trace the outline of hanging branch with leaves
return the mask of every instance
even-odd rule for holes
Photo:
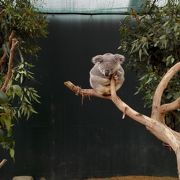
[[[144,4],[144,7],[138,12],[134,10],[130,12],[130,15],[126,16],[122,23],[120,27],[120,36],[121,40],[119,50],[121,54],[125,54],[128,60],[128,68],[136,72],[139,79],[138,87],[136,94],[141,93],[143,94],[144,104],[146,107],[150,108],[152,104],[154,92],[161,78],[164,74],[164,72],[171,68],[174,64],[179,62],[180,52],[180,7],[180,1],[174,0],[168,0],[160,6],[157,0],[151,1],[147,0]],[[171,79],[164,93],[161,97],[154,96],[159,101],[162,97],[162,102],[167,105],[161,106],[162,111],[169,107],[167,104],[174,101],[174,106],[178,100],[175,100],[180,96],[179,85],[180,85],[178,73]],[[164,121],[170,127],[180,131],[180,112],[176,109],[170,109],[166,114],[161,113],[159,114],[161,121]],[[155,102],[158,106],[160,106],[159,102]],[[153,114],[156,114],[155,110],[153,110]]]
[[[37,90],[33,87],[31,82],[35,79],[32,70],[34,66],[32,62],[32,58],[37,58],[37,54],[40,48],[37,42],[37,38],[46,37],[47,33],[47,26],[46,17],[42,14],[40,14],[34,6],[33,1],[27,0],[0,0],[0,145],[5,149],[9,151],[11,157],[14,158],[14,150],[15,142],[13,138],[13,127],[16,119],[28,119],[32,114],[37,113],[32,104],[39,102],[39,96]]]

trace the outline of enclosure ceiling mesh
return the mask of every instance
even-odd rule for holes
[[[142,3],[146,1],[138,0],[37,0],[33,2],[35,2],[35,6],[42,12],[47,13],[90,13],[94,14],[99,13],[107,13],[111,14],[116,13],[121,13],[130,12],[128,11],[132,8],[138,10],[141,6],[142,8]],[[158,3],[161,4],[167,0],[158,0]]]

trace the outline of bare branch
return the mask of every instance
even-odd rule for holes
[[[176,63],[173,67],[171,67],[168,71],[164,76],[156,89],[153,99],[152,109],[151,116],[154,119],[158,120],[162,119],[159,117],[161,117],[160,112],[161,101],[162,95],[168,84],[172,77],[179,71],[180,71],[180,62]]]
[[[8,40],[9,42],[9,48],[13,47],[12,46],[12,43],[13,39],[15,36],[15,31],[13,30],[10,35]]]
[[[171,129],[164,124],[156,120],[142,114],[141,114],[130,107],[119,98],[116,94],[115,87],[115,83],[113,79],[111,81],[111,96],[103,96],[98,94],[92,89],[82,89],[78,86],[76,86],[72,83],[69,81],[68,81],[64,83],[66,87],[67,87],[77,95],[86,96],[93,96],[105,99],[111,99],[118,109],[131,118],[136,121],[146,126],[149,131],[153,134],[159,139],[164,142],[170,145],[175,152],[179,147],[179,132],[177,136],[176,133],[176,132]]]
[[[110,96],[103,96],[97,93],[92,89],[83,89],[78,86],[74,85],[72,82],[68,81],[63,83],[65,84],[66,88],[67,87],[77,95],[79,95],[84,96],[82,97],[89,96],[87,97],[93,96],[105,99],[111,99]]]
[[[111,99],[116,106],[117,106],[119,110],[123,112],[130,117],[140,123],[150,128],[152,125],[151,119],[152,121],[152,119],[142,114],[141,114],[130,107],[119,98],[116,94],[115,86],[115,82],[112,78],[111,83]],[[124,111],[125,109],[125,113]]]
[[[146,116],[139,113],[131,108],[120,99],[116,94],[115,87],[115,83],[113,79],[111,81],[111,96],[104,96],[100,95],[97,93],[92,89],[83,89],[78,86],[74,85],[72,82],[68,81],[64,83],[66,87],[67,87],[77,95],[86,96],[93,96],[105,99],[109,99],[113,101],[116,106],[117,106],[119,110],[126,114],[133,119],[146,126],[150,128],[152,125],[151,121],[152,119]]]
[[[4,8],[1,12],[0,10],[0,15],[1,15],[5,12]]]
[[[159,139],[170,146],[174,151],[176,153],[178,165],[178,170],[180,173],[180,133],[177,132],[171,129],[165,124],[160,121],[159,120],[159,116],[163,117],[165,112],[171,111],[180,107],[180,98],[168,104],[160,105],[161,101],[161,98],[164,90],[167,86],[170,80],[174,75],[174,74],[180,70],[180,63],[178,63],[172,67],[165,75],[162,79],[157,88],[154,97],[153,101],[152,114],[151,118],[136,111],[129,106],[118,97],[116,93],[115,85],[115,81],[112,77],[111,82],[111,96],[104,96],[100,95],[97,93],[92,89],[82,89],[78,86],[76,86],[72,83],[68,81],[69,82],[65,82],[65,85],[72,91],[77,95],[86,96],[95,96],[101,98],[110,99],[115,104],[118,109],[131,118],[136,121],[146,126],[147,129]],[[179,174],[179,178],[180,180],[180,176]]]
[[[4,165],[7,161],[8,160],[4,159],[0,162],[0,168]]]
[[[160,109],[160,113],[163,114],[167,113],[167,112],[175,110],[180,109],[180,97],[174,101],[170,103],[161,105]]]
[[[5,48],[3,48],[3,55],[0,59],[0,69],[2,65],[5,61],[5,60],[7,53]]]
[[[124,109],[126,109],[125,114],[134,120],[146,126],[149,131],[153,134],[159,139],[164,142],[170,145],[175,152],[179,149],[179,145],[180,141],[179,134],[179,132],[177,136],[177,132],[174,131],[168,127],[164,124],[156,120],[139,113],[130,107],[125,103],[116,95],[115,86],[115,82],[112,78],[111,81],[111,98],[114,103],[118,108],[118,109],[122,111],[123,113]]]
[[[8,70],[6,75],[5,80],[1,88],[1,91],[5,92],[8,84],[11,78],[12,74],[13,63],[15,51],[16,45],[17,47],[18,42],[16,38],[13,38],[12,40],[10,52],[8,67]]]

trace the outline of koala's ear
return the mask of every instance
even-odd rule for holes
[[[119,54],[115,54],[114,56],[116,60],[117,60],[121,63],[119,64],[123,64],[124,60],[125,62],[125,57],[124,56]]]
[[[98,55],[92,58],[92,63],[96,64],[98,62],[102,62],[103,60],[103,59],[102,55]]]

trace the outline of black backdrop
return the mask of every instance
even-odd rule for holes
[[[93,56],[108,52],[117,53],[120,37],[119,31],[120,21],[124,16],[112,15],[111,16],[101,15],[92,16],[86,15],[48,15],[49,25],[49,33],[48,38],[41,41],[42,50],[38,61],[34,61],[37,66],[35,70],[37,80],[33,83],[40,90],[41,100],[41,104],[36,107],[39,113],[27,121],[20,121],[15,125],[16,153],[16,160],[14,164],[11,160],[0,170],[0,180],[10,180],[13,175],[31,175],[36,179],[41,176],[45,177],[49,180],[79,180],[88,177],[105,177],[121,175],[145,175],[168,176],[176,176],[176,163],[174,153],[169,151],[141,125],[127,118],[122,119],[122,113],[109,101],[96,98],[86,98],[82,101],[81,97],[76,96],[62,85],[64,81],[69,80],[82,87],[89,87],[89,70],[93,65],[90,60]],[[122,88],[118,93],[126,103],[142,113],[149,114],[143,107],[142,96],[134,96],[135,88],[137,84],[135,75],[131,72],[126,71],[126,80]],[[0,155],[6,157],[6,153]]]

